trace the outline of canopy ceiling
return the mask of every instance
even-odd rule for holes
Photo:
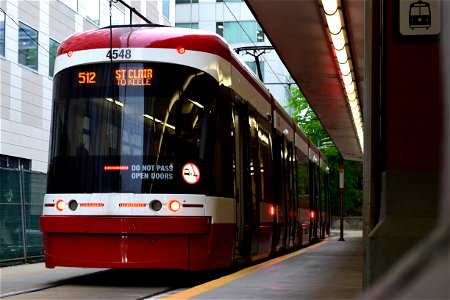
[[[362,160],[363,155],[353,123],[350,110],[347,105],[344,89],[339,77],[337,64],[328,35],[326,25],[321,6],[321,1],[317,0],[245,0],[251,10],[297,84],[326,129],[329,135],[345,159],[352,160]],[[343,9],[352,60],[362,109],[362,104],[364,73],[364,0],[340,0]]]

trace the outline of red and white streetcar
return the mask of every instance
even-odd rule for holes
[[[60,44],[56,60],[53,95],[53,109],[47,195],[45,195],[41,220],[46,266],[52,268],[56,266],[204,270],[229,267],[234,262],[247,261],[269,256],[282,249],[300,246],[320,237],[320,233],[329,226],[326,161],[319,151],[314,148],[264,86],[252,73],[220,36],[205,31],[158,26],[134,25],[130,26],[113,26],[73,35]]]

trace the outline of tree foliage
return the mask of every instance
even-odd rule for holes
[[[329,174],[331,209],[333,215],[340,215],[340,205],[341,197],[339,189],[339,166],[342,162],[344,165],[345,215],[349,215],[360,216],[362,211],[362,170],[360,162],[348,161],[343,161],[342,156],[332,142],[327,132],[301,92],[298,88],[291,88],[291,95],[287,106],[291,111],[291,115],[300,128],[315,145],[317,145],[328,161],[329,169]]]

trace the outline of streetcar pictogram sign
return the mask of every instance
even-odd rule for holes
[[[184,165],[182,169],[182,176],[185,181],[189,184],[195,184],[199,181],[200,177],[200,171],[198,167],[193,163],[189,162]]]
[[[407,36],[415,36],[436,35],[440,33],[441,20],[440,19],[440,0],[399,0],[399,30],[402,35]]]

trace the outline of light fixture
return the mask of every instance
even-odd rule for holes
[[[347,59],[347,62],[343,63],[339,63],[339,67],[341,71],[342,75],[349,75],[351,71],[350,63]]]
[[[321,0],[325,18],[327,25],[332,46],[334,50],[339,68],[341,80],[347,97],[348,106],[352,115],[353,122],[361,150],[363,152],[363,123],[354,74],[352,71],[352,62],[349,49],[346,28],[341,5],[340,0]]]
[[[349,84],[345,84],[344,87],[346,91],[347,94],[350,94],[354,92],[355,90],[355,85],[353,79],[352,82]]]
[[[164,122],[147,114],[143,114],[143,118],[144,117],[160,124],[164,126],[164,124],[166,125],[165,126],[172,129],[173,130],[175,130],[175,126],[171,125],[172,124],[164,123]]]
[[[335,48],[335,52],[337,60],[340,63],[344,63],[348,61],[347,48],[347,46],[345,46],[345,47],[339,50],[336,50]]]
[[[357,98],[356,91],[352,92],[354,93],[347,94],[347,99],[348,97],[349,102],[352,102],[356,100]]]
[[[344,75],[342,75],[343,79],[343,81],[344,85],[348,85],[352,83],[353,77],[352,79],[352,74],[348,73],[350,74]]]
[[[333,34],[330,32],[333,45],[336,50],[339,50],[344,49],[344,48],[346,44],[346,39],[344,34],[344,30],[342,30],[338,32],[340,33],[334,34]]]
[[[342,29],[342,21],[341,16],[340,14],[336,14],[330,15],[326,14],[326,18],[329,28],[330,33],[335,35],[339,33]]]
[[[339,5],[338,4],[338,0],[322,0],[322,2],[323,8],[326,14],[331,15],[335,14],[337,10]]]

